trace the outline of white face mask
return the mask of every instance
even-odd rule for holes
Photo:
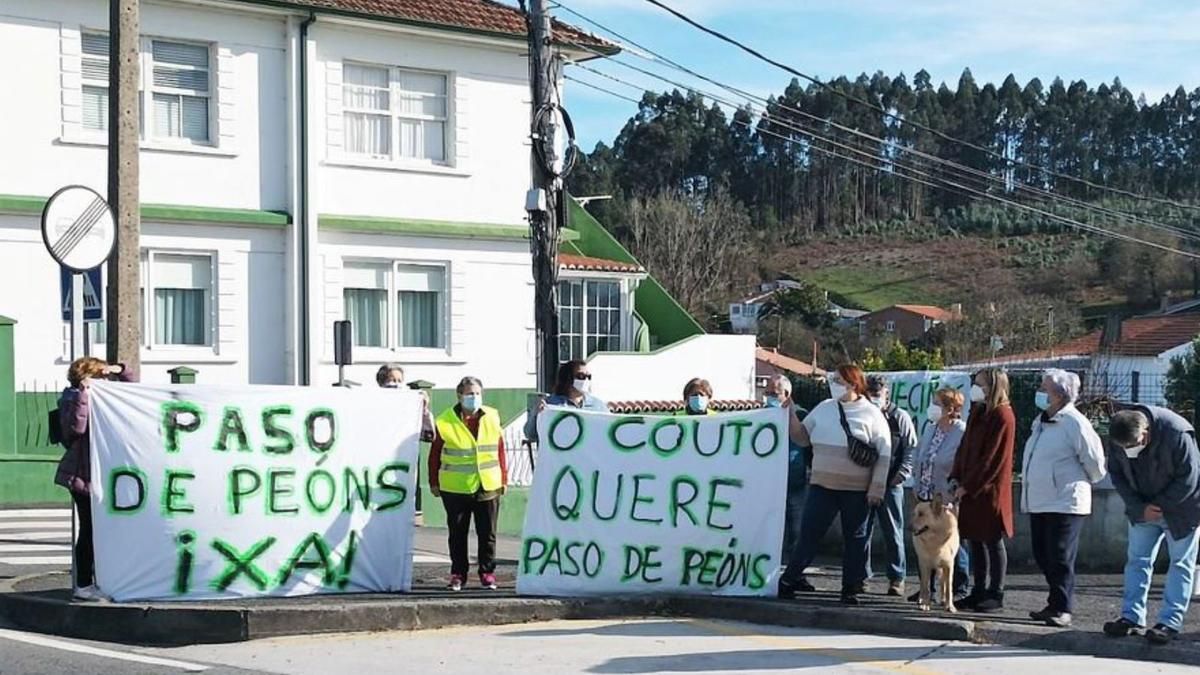
[[[970,400],[974,403],[983,403],[986,398],[986,394],[982,388],[978,384],[973,384],[970,390]]]
[[[935,423],[939,422],[942,418],[944,414],[943,408],[940,405],[934,404],[927,409],[927,417],[930,422]]]
[[[840,382],[830,381],[829,386],[831,394],[831,398],[836,401],[844,400],[848,392],[848,388]]]
[[[583,394],[589,393],[591,381],[586,379],[575,379],[573,382],[572,387],[577,391]]]
[[[1146,445],[1131,446],[1133,447],[1124,448],[1124,451],[1128,458],[1134,459],[1145,449]]]

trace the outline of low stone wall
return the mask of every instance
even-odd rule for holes
[[[1125,515],[1124,503],[1117,492],[1109,486],[1093,488],[1092,514],[1086,519],[1081,535],[1077,566],[1079,571],[1102,572],[1121,572],[1125,564],[1128,521]],[[1031,547],[1029,515],[1019,511],[1021,483],[1013,483],[1013,502],[1015,509],[1015,538],[1007,543],[1010,565],[1018,567],[1036,567]],[[822,553],[840,556],[842,541],[840,525],[836,520],[822,543]],[[883,572],[883,541],[877,530],[873,540],[873,555],[876,575]],[[906,534],[910,572],[915,571],[916,557],[911,545],[911,534]],[[909,489],[906,493],[906,515],[911,514],[915,499]]]

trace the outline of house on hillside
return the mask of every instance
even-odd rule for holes
[[[864,339],[875,336],[885,336],[904,343],[908,343],[920,339],[933,328],[938,325],[953,320],[957,316],[955,312],[934,306],[902,304],[890,306],[864,315],[859,318],[860,334]]]
[[[744,299],[729,304],[728,319],[732,332],[740,334],[757,334],[759,326],[776,294],[787,290],[804,288],[805,282],[785,279],[762,283],[755,293]],[[824,292],[827,308],[835,323],[840,326],[848,325],[864,316],[868,312],[842,307],[830,299],[828,292]]]
[[[430,380],[440,403],[463,375],[479,376],[507,420],[519,414],[536,383],[533,284],[524,198],[530,186],[526,19],[516,8],[485,0],[274,0],[163,0],[141,3],[142,124],[141,179],[142,378],[161,383],[177,365],[195,368],[201,383],[305,384],[328,386],[336,380],[331,325],[342,318],[352,320],[355,364],[348,368],[348,379],[369,384],[381,363],[402,362],[410,380]],[[13,364],[17,386],[53,387],[65,379],[70,332],[60,316],[59,269],[44,249],[38,226],[45,199],[63,185],[78,184],[106,193],[108,3],[101,0],[7,0],[0,15],[0,53],[8,64],[9,96],[0,100],[0,145],[9,161],[0,164],[0,275],[0,314],[15,320]],[[754,337],[708,335],[595,219],[569,199],[568,225],[561,238],[561,357],[591,360],[598,394],[613,400],[676,399],[687,377],[705,375],[730,399],[754,397]],[[560,23],[555,34],[600,51],[615,51],[612,45]],[[105,326],[96,322],[88,330],[91,353],[104,355]],[[578,61],[595,55],[563,43],[563,55]],[[0,454],[28,451],[0,438]]]
[[[1109,396],[1121,400],[1157,404],[1165,403],[1166,374],[1173,358],[1190,354],[1193,340],[1200,335],[1200,311],[1182,314],[1141,316],[1122,320],[1111,320],[1104,328],[1045,350],[1001,357],[993,361],[958,365],[954,369],[974,369],[994,364],[1016,371],[1024,370],[1035,371],[1053,367],[1066,369],[1080,374],[1086,397]]]

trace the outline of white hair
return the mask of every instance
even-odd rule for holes
[[[1043,373],[1043,377],[1051,382],[1061,396],[1065,397],[1068,403],[1074,403],[1077,399],[1080,393],[1081,383],[1080,378],[1076,374],[1060,369],[1048,369]]]
[[[787,396],[791,396],[793,389],[791,381],[787,376],[780,374],[776,374],[770,378],[769,382],[778,384],[780,390]]]

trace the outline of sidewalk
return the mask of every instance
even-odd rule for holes
[[[754,623],[853,631],[947,641],[968,641],[1108,657],[1187,664],[1200,664],[1200,612],[1191,607],[1182,637],[1170,646],[1154,647],[1141,638],[1110,639],[1099,632],[1101,625],[1118,614],[1123,583],[1119,575],[1085,575],[1078,579],[1074,628],[1066,630],[1047,627],[1028,619],[1028,612],[1043,607],[1046,593],[1040,575],[1010,574],[1004,610],[993,614],[918,612],[914,603],[882,594],[886,585],[876,580],[859,607],[847,608],[838,603],[840,569],[829,565],[810,569],[808,577],[819,590],[793,601],[704,597],[623,597],[568,599],[516,597],[513,588],[521,542],[514,537],[498,537],[500,591],[482,591],[471,578],[465,591],[456,593],[443,589],[448,573],[445,530],[418,527],[415,537],[414,589],[409,594],[353,594],[188,603],[174,602],[116,604],[71,602],[66,573],[40,574],[0,584],[0,612],[21,626],[42,632],[125,643],[186,644],[239,641],[265,637],[359,631],[410,630],[456,625],[485,625],[565,619],[602,619],[659,616],[735,619]],[[1160,592],[1151,597],[1151,612],[1157,611]],[[908,591],[915,590],[915,581],[910,578]]]

